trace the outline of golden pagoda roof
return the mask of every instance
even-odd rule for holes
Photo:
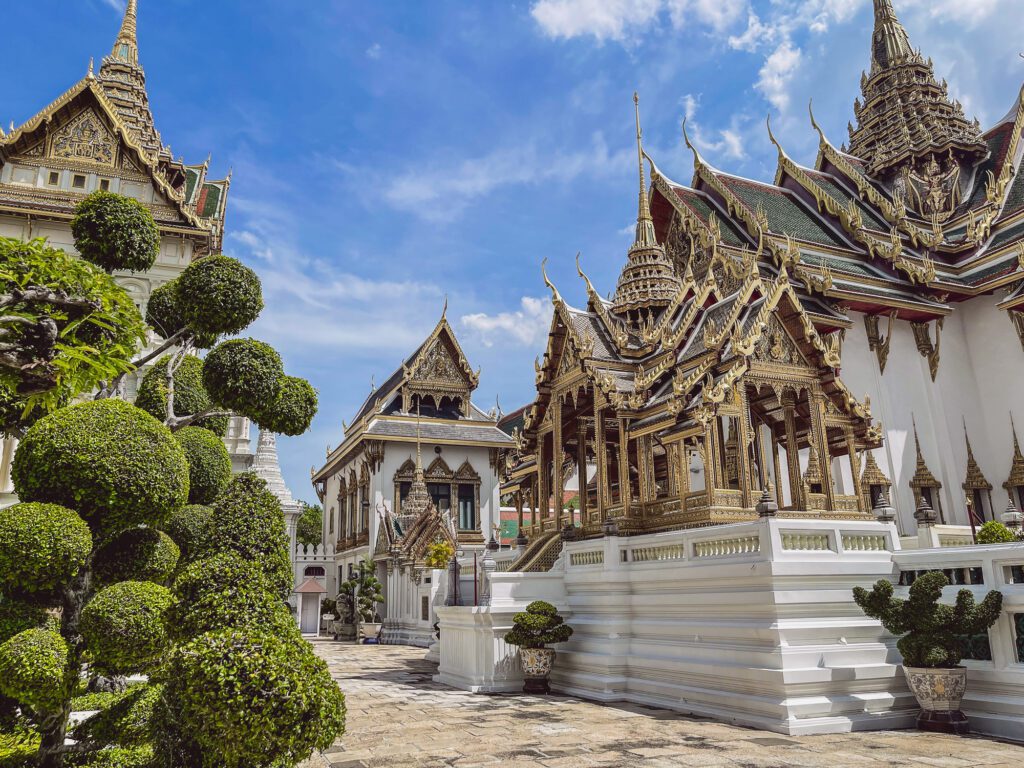
[[[988,482],[976,460],[967,430],[966,423],[964,423],[964,432],[968,455],[965,480],[961,487],[965,490],[992,490],[992,484]]]
[[[1007,480],[1002,486],[1008,491],[1015,488],[1024,487],[1024,458],[1017,435],[1013,418],[1011,413],[1011,426],[1013,437],[1013,450],[1014,450],[1010,474]]]
[[[910,482],[910,486],[914,488],[921,488],[925,487],[934,488],[941,488],[942,485],[926,465],[921,449],[915,419],[913,428],[916,456],[916,463],[915,472]]]
[[[865,452],[866,456],[864,463],[864,467],[861,478],[861,485],[864,487],[877,486],[891,487],[892,483],[879,466],[874,456],[874,452],[870,450]]]

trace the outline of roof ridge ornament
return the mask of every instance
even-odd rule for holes
[[[137,0],[128,0],[122,24],[111,55],[115,58],[133,65],[139,65],[139,54],[137,36]]]

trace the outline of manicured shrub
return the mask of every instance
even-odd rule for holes
[[[160,235],[151,213],[141,202],[130,198],[104,191],[98,191],[89,195],[77,206],[71,226],[76,248],[83,259],[96,265],[108,272],[123,270],[134,272],[145,272],[153,266],[159,253]]]
[[[0,692],[36,710],[50,712],[59,710],[69,691],[69,682],[67,670],[69,656],[67,644],[59,634],[45,629],[30,629],[16,635],[0,645]]]
[[[992,544],[1011,543],[1016,540],[1014,533],[1005,525],[998,521],[988,521],[977,531],[977,544]]]
[[[189,355],[182,360],[174,375],[175,391],[175,416],[182,417],[202,413],[214,408],[214,404],[206,390],[202,380],[203,361],[194,355]],[[169,356],[161,357],[146,373],[140,385],[135,405],[163,423],[167,418],[167,396],[166,369]],[[221,437],[226,433],[230,416],[211,416],[194,422],[192,426],[204,428]]]
[[[178,303],[182,317],[189,327],[198,333],[222,335],[235,334],[249,326],[258,316],[264,306],[259,278],[255,273],[236,259],[221,254],[198,259],[188,266],[177,280]]]
[[[163,284],[152,290],[148,299],[145,320],[162,338],[168,338],[186,327],[186,323],[180,312],[177,299],[177,280]]]
[[[126,674],[145,670],[163,654],[168,645],[166,615],[173,599],[168,588],[148,582],[125,581],[105,588],[87,603],[81,614],[81,630],[84,641],[93,658],[95,668],[101,673]]]
[[[0,589],[33,592],[53,590],[67,585],[83,566],[92,548],[92,536],[86,523],[73,511],[57,504],[35,503],[20,503],[0,512]],[[17,455],[23,453],[20,446]]]
[[[15,723],[8,729],[0,730],[0,768],[31,768],[35,763],[34,757],[39,747],[41,739],[37,731],[27,726],[23,723]]]
[[[232,472],[231,460],[223,441],[211,432],[199,427],[184,427],[173,434],[184,451],[189,465],[189,504],[211,504],[226,487],[231,478]]]
[[[526,611],[515,614],[513,618],[513,629],[505,635],[505,642],[527,648],[542,648],[549,644],[564,642],[570,639],[573,631],[564,621],[552,604],[542,601],[533,601],[527,606]]]
[[[282,363],[279,355],[270,345],[251,339],[233,339],[217,345],[206,357],[203,366],[203,382],[209,395],[214,401],[231,410],[248,415],[269,403],[276,401],[279,395],[284,375]]]
[[[160,764],[151,745],[133,747],[118,747],[85,754],[69,755],[64,762],[65,768],[157,768]]]
[[[292,571],[288,550],[288,539],[280,502],[267,488],[265,481],[251,473],[243,473],[234,477],[214,506],[214,521],[212,543],[215,551],[234,551],[243,558],[259,564],[269,580],[273,591],[286,598],[292,587]]]
[[[318,399],[316,390],[304,379],[284,375],[281,381],[280,394],[276,400],[253,412],[253,419],[260,428],[279,434],[294,436],[304,434],[309,428],[318,408]]]
[[[890,633],[902,636],[897,644],[906,667],[952,668],[959,665],[963,651],[962,637],[986,632],[998,619],[1002,605],[1002,593],[991,590],[980,604],[976,604],[973,593],[966,589],[959,590],[954,606],[938,604],[944,587],[950,585],[947,578],[941,571],[932,571],[917,578],[910,587],[908,600],[893,599],[893,584],[886,580],[879,580],[870,592],[860,587],[855,587],[853,591],[854,600],[868,616],[879,620]]]
[[[170,610],[168,626],[173,638],[181,640],[221,628],[244,628],[289,636],[297,632],[296,623],[258,563],[245,559],[236,552],[223,552],[193,563],[183,570],[174,582],[173,591],[177,600]]]
[[[141,524],[157,525],[186,503],[188,495],[188,466],[184,453],[168,429],[144,411],[120,400],[105,399],[71,406],[47,416],[29,430],[15,455],[12,476],[18,496],[25,501],[48,502],[74,508],[95,528],[99,526],[109,532]]]
[[[94,556],[93,575],[97,584],[111,584],[121,581],[145,581],[162,584],[168,581],[176,568],[180,557],[179,547],[167,534],[152,528],[133,528],[122,532],[99,548]]]
[[[178,546],[181,552],[179,566],[188,564],[204,556],[210,550],[213,525],[213,510],[209,507],[201,505],[187,505],[173,515],[165,525],[165,529]]]
[[[122,694],[118,694],[115,700],[97,714],[84,721],[74,729],[72,736],[79,741],[87,741],[103,745],[118,745],[124,747],[139,746],[151,743],[154,737],[152,728],[154,711],[163,693],[163,686],[143,684],[132,688]]]
[[[322,506],[316,505],[309,505],[304,503],[304,510],[297,522],[296,531],[296,541],[307,546],[319,546],[322,542],[323,516]]]
[[[209,762],[229,768],[257,765],[293,764],[307,758],[314,749],[326,749],[344,729],[344,697],[324,664],[306,643],[280,639],[272,635],[235,630],[208,633],[175,650],[165,673],[167,697],[179,720],[208,755],[217,757]]]
[[[29,629],[44,628],[55,632],[59,632],[60,624],[59,619],[43,605],[10,597],[1,597],[0,602],[0,643],[4,642],[15,635]]]

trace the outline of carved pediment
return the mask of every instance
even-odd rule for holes
[[[567,337],[563,346],[557,374],[559,376],[578,370],[581,365],[581,358],[576,346],[571,339]]]
[[[469,378],[463,368],[455,358],[448,346],[441,338],[436,338],[427,349],[419,358],[412,373],[413,380],[469,387]]]
[[[428,480],[435,481],[453,480],[454,474],[442,457],[438,456],[429,466],[425,473]]]
[[[58,159],[93,163],[110,167],[114,167],[119,142],[97,113],[88,107],[51,134],[49,141],[49,156]]]
[[[773,313],[769,317],[767,327],[763,330],[755,348],[753,358],[759,361],[780,365],[791,365],[805,367],[810,367],[798,346],[777,316]]]
[[[460,467],[455,474],[456,479],[465,481],[476,482],[480,481],[480,476],[467,459]]]

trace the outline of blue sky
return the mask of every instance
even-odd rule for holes
[[[640,91],[646,146],[666,176],[688,183],[693,166],[678,133],[684,115],[707,161],[735,173],[770,180],[776,156],[763,128],[766,114],[791,157],[811,165],[818,142],[805,114],[812,96],[817,118],[835,143],[843,142],[862,70],[867,67],[871,24],[870,0],[526,0],[510,3],[445,0],[365,3],[346,0],[140,0],[139,43],[157,125],[177,156],[199,163],[211,152],[215,176],[234,168],[225,251],[244,259],[263,276],[267,310],[249,333],[278,347],[291,373],[309,378],[320,392],[321,411],[308,435],[280,441],[283,470],[295,495],[312,500],[308,469],[342,439],[342,420],[351,418],[372,382],[386,377],[435,325],[447,294],[450,318],[473,365],[483,368],[476,402],[487,410],[499,398],[507,411],[533,398],[533,358],[542,352],[550,311],[538,265],[548,256],[551,277],[572,304],[585,302],[573,261],[577,251],[599,291],[612,291],[631,238],[637,198],[631,93]],[[938,75],[985,127],[1008,111],[1024,78],[1020,49],[1021,0],[894,0],[913,43],[934,59]],[[35,0],[6,7],[5,76],[0,82],[0,121],[21,123],[74,83],[113,45],[123,0]]]

